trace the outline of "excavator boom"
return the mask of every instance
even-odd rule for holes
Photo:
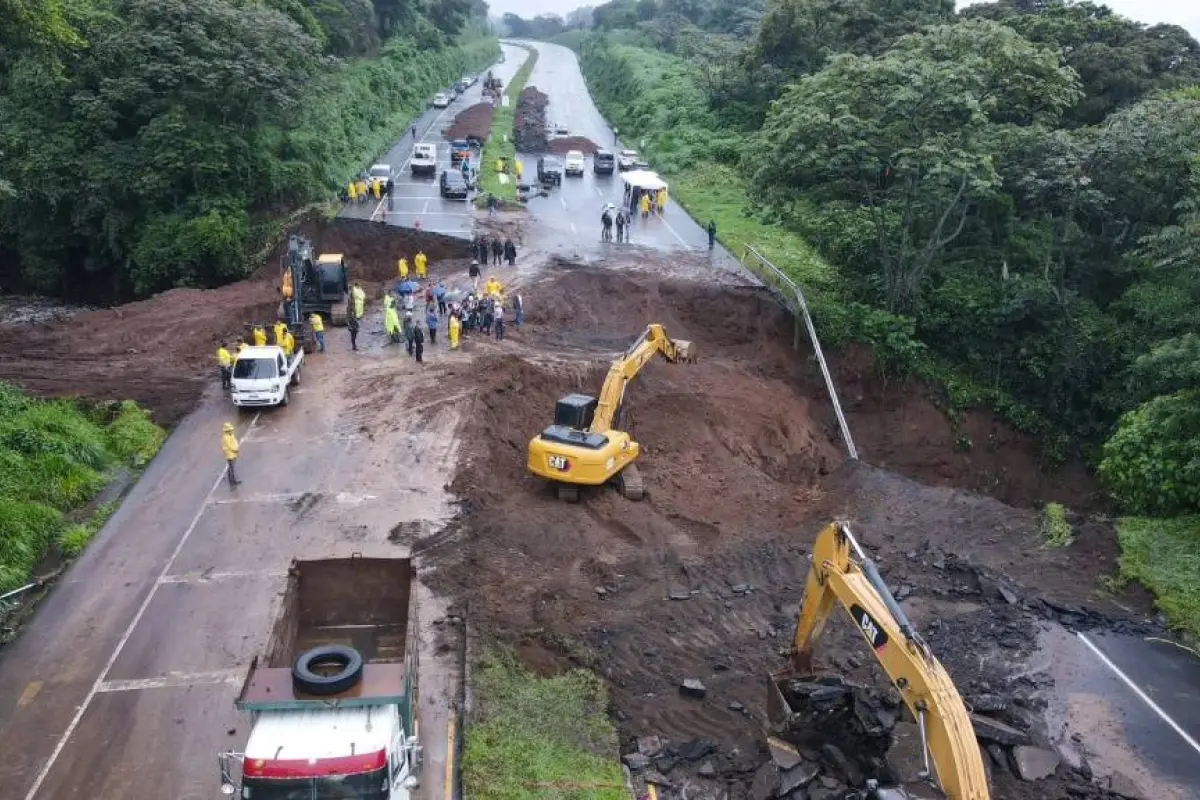
[[[831,523],[819,533],[814,544],[811,567],[795,636],[792,668],[771,676],[768,709],[773,723],[785,720],[790,710],[779,683],[811,671],[813,646],[836,603],[840,601],[921,727],[928,758],[932,760],[941,790],[952,800],[988,800],[990,795],[984,766],[968,713],[953,681],[908,620],[886,586],[873,562],[866,556],[844,523]]]
[[[689,361],[693,359],[691,342],[668,339],[662,324],[651,324],[620,358],[614,360],[605,379],[598,401],[596,411],[588,431],[601,434],[612,429],[627,385],[656,354],[661,354],[668,362]]]

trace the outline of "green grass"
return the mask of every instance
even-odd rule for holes
[[[590,672],[578,669],[550,678],[539,678],[526,671],[508,650],[494,649],[488,652],[472,676],[476,706],[466,724],[462,769],[464,795],[499,800],[627,800],[615,731],[606,715],[607,697],[604,683]]]
[[[1172,625],[1195,638],[1200,638],[1200,516],[1187,516],[1168,519],[1137,517],[1124,518],[1118,522],[1118,536],[1122,552],[1119,560],[1120,580],[1139,580],[1156,595],[1158,608],[1164,613]]]
[[[1073,533],[1067,518],[1067,512],[1064,506],[1058,503],[1047,503],[1044,508],[1040,530],[1045,546],[1052,548],[1061,548],[1070,545],[1073,540]]]
[[[0,593],[21,586],[51,547],[59,546],[67,557],[77,554],[113,511],[102,506],[85,525],[71,525],[67,516],[85,506],[108,482],[111,470],[120,467],[139,469],[149,462],[166,437],[164,431],[150,421],[148,414],[131,402],[85,407],[71,400],[36,400],[12,386],[0,383]]]
[[[517,187],[513,178],[516,173],[510,173],[508,182],[501,183],[494,167],[497,160],[503,158],[510,164],[514,163],[516,154],[513,136],[515,113],[518,97],[527,82],[537,60],[537,50],[523,47],[529,54],[525,61],[502,92],[510,98],[508,106],[497,106],[493,118],[491,131],[482,151],[480,169],[480,194],[476,201],[479,205],[486,204],[488,195],[496,196],[502,203],[516,201]]]

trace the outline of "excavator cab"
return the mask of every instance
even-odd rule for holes
[[[580,394],[566,394],[556,403],[554,422],[531,440],[528,448],[527,467],[534,474],[555,483],[559,499],[577,503],[581,486],[596,486],[614,482],[625,497],[634,501],[644,499],[645,488],[635,462],[640,452],[639,444],[627,433],[613,428],[626,386],[657,353],[671,363],[690,363],[696,359],[692,342],[668,338],[661,325],[651,324],[632,346],[613,362],[598,397]]]
[[[844,522],[828,524],[815,538],[802,609],[798,617],[790,665],[768,676],[769,746],[790,746],[787,742],[810,733],[814,716],[829,719],[830,700],[847,688],[840,678],[813,673],[812,649],[836,603],[841,604],[916,721],[919,732],[920,767],[915,775],[896,776],[904,785],[882,785],[868,780],[868,796],[885,800],[936,800],[988,800],[990,792],[981,754],[968,713],[955,684],[910,622],[871,561]],[[884,750],[891,746],[891,732],[883,731]],[[850,713],[861,719],[856,708]],[[797,707],[802,701],[812,707]]]

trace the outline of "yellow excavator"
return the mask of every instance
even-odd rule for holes
[[[689,363],[695,360],[693,345],[689,341],[669,339],[661,324],[651,324],[629,349],[612,363],[598,398],[580,394],[567,394],[556,403],[554,423],[529,442],[527,466],[531,472],[556,484],[559,498],[571,502],[578,502],[580,486],[597,485],[614,482],[626,498],[640,501],[644,496],[644,485],[634,462],[639,454],[639,444],[627,433],[614,428],[626,386],[656,354],[673,363]]]
[[[813,646],[837,601],[842,604],[918,723],[925,767],[919,777],[931,781],[930,759],[936,772],[935,786],[950,800],[987,800],[990,796],[985,769],[969,715],[953,681],[909,621],[881,577],[875,564],[864,552],[845,523],[834,522],[822,529],[815,541],[802,609],[798,618],[790,666],[769,676],[768,717],[775,729],[788,728],[788,720],[796,714],[783,693],[788,682],[811,676]],[[900,787],[882,787],[869,785],[874,797],[895,800],[914,797]]]

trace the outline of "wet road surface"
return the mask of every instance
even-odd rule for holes
[[[177,429],[110,522],[44,601],[21,636],[0,655],[0,799],[79,798],[207,798],[218,796],[217,752],[244,747],[250,723],[232,704],[251,658],[264,650],[292,558],[408,555],[413,545],[436,533],[457,511],[446,489],[457,455],[458,408],[417,379],[418,366],[398,347],[384,347],[378,308],[363,324],[364,352],[351,353],[344,328],[328,332],[329,354],[310,356],[289,407],[240,416],[216,390]],[[419,581],[420,733],[427,760],[421,796],[443,800],[448,710],[458,691],[458,649],[441,632],[438,604]],[[232,491],[224,481],[219,439],[224,420],[236,421],[243,444],[237,470],[244,483]],[[448,355],[441,344],[427,350],[428,370]]]
[[[438,175],[451,166],[449,144],[442,131],[452,125],[457,114],[482,101],[483,70],[478,81],[459,96],[445,109],[431,108],[411,124],[416,125],[419,142],[438,145],[438,167],[435,175],[412,175],[410,165],[414,141],[410,131],[402,131],[402,136],[376,163],[387,163],[392,169],[394,188],[392,198],[344,206],[340,216],[383,220],[393,225],[466,238],[470,238],[474,216],[472,206],[465,200],[445,199],[440,196]],[[504,45],[505,60],[489,68],[507,86],[529,53],[521,48]]]

